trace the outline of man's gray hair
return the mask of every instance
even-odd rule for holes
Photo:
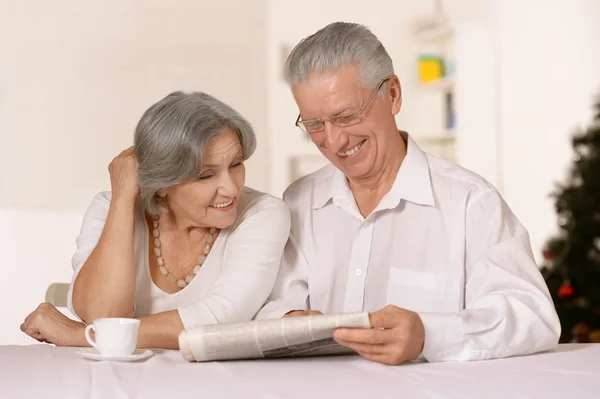
[[[138,183],[140,187],[140,199],[146,211],[152,215],[161,214],[165,210],[157,195],[157,191],[198,177],[202,166],[203,148],[207,142],[222,133],[227,127],[238,134],[243,150],[243,159],[247,160],[253,153],[256,147],[255,133],[250,123],[231,107],[211,96],[201,92],[186,93],[179,91],[170,94],[150,107],[142,116],[135,130],[134,143],[134,151],[138,161]]]
[[[284,75],[288,84],[292,86],[308,79],[313,75],[337,71],[342,67],[354,64],[360,66],[361,82],[367,88],[374,89],[386,78],[391,77],[394,73],[392,60],[383,45],[373,33],[367,27],[354,23],[336,22],[329,25],[304,39],[293,49],[286,62],[284,69]]]

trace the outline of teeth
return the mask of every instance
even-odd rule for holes
[[[228,206],[232,204],[233,200],[233,199],[229,201],[224,203],[213,204],[210,206],[217,208],[223,208]]]
[[[354,147],[349,150],[345,152],[338,152],[337,154],[342,157],[346,157],[352,155],[358,151],[362,146],[364,142],[364,141]]]

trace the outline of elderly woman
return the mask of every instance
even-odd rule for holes
[[[179,333],[184,329],[197,325],[251,320],[266,300],[276,279],[282,254],[290,229],[289,211],[281,199],[245,187],[245,162],[252,154],[256,145],[254,133],[249,123],[229,106],[206,94],[174,92],[152,106],[144,113],[135,131],[134,147],[124,151],[112,161],[109,167],[112,191],[96,195],[85,215],[72,261],[74,274],[68,298],[69,309],[87,324],[101,317],[133,317],[141,319],[138,347],[177,349]],[[85,324],[69,319],[49,304],[41,304],[22,324],[21,329],[33,338],[63,346],[87,346],[84,336]]]

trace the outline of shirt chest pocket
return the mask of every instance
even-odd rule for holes
[[[429,273],[396,268],[391,268],[389,278],[387,299],[387,303],[416,312],[426,312],[453,313],[459,311],[461,290],[460,289],[460,279],[458,275],[447,273]]]

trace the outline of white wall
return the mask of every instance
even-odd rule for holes
[[[53,282],[70,282],[73,271],[69,263],[75,250],[75,238],[79,231],[82,213],[63,211],[55,212],[9,209],[0,209],[0,220],[5,227],[0,234],[2,245],[3,276],[0,280],[0,345],[9,344],[31,344],[36,342],[20,331],[19,326],[27,315],[40,303],[44,301],[46,289]]]
[[[34,342],[19,331],[21,320],[43,300],[47,285],[59,281],[69,282],[71,277],[70,261],[82,214],[96,192],[110,188],[107,165],[118,152],[131,145],[134,128],[144,109],[173,90],[201,90],[212,94],[239,110],[255,126],[259,145],[254,157],[248,162],[247,184],[261,190],[268,190],[268,137],[266,133],[266,43],[266,0],[241,1],[231,0],[209,1],[185,0],[174,2],[131,0],[108,1],[90,0],[82,2],[58,0],[54,1],[0,1],[0,185],[0,246],[3,257],[3,277],[0,282],[0,344]]]
[[[263,190],[267,188],[268,167],[265,161],[268,139],[264,133],[266,125],[265,64],[265,1],[246,2],[233,0],[207,1],[186,0],[175,2],[133,0],[76,2],[65,0],[49,1],[2,2],[0,12],[0,132],[5,141],[0,148],[0,170],[11,172],[2,176],[0,205],[53,209],[81,209],[88,204],[95,192],[109,187],[107,165],[118,152],[132,144],[133,129],[146,108],[173,90],[201,90],[212,94],[233,106],[249,119],[259,135],[259,149],[248,165],[248,184]]]
[[[556,0],[552,1],[536,0],[496,0],[487,3],[487,18],[497,21],[502,39],[500,77],[502,96],[502,136],[504,194],[508,203],[529,231],[535,255],[541,260],[541,249],[548,238],[556,230],[556,215],[553,208],[553,202],[548,196],[553,189],[555,180],[562,180],[573,156],[570,140],[570,131],[578,124],[586,125],[590,122],[593,96],[600,92],[600,2],[596,0]]]

